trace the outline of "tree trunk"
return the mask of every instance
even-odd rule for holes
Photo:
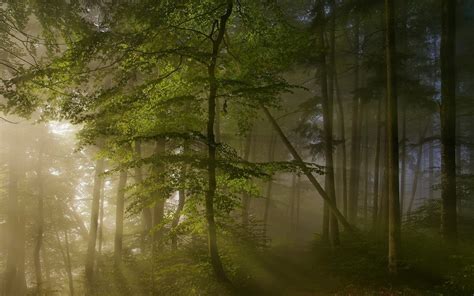
[[[364,155],[364,172],[363,176],[364,180],[364,191],[363,212],[364,222],[367,226],[368,220],[368,210],[369,192],[368,187],[369,189],[368,183],[369,185],[369,119],[368,104],[365,104],[365,132]]]
[[[104,189],[104,180],[102,180],[102,183],[100,195],[100,203],[99,218],[98,239],[98,253],[97,260],[96,264],[99,264],[102,253],[103,237],[103,231],[104,225],[103,227],[104,217],[104,204],[105,200]]]
[[[399,169],[398,124],[398,109],[396,67],[396,53],[394,4],[394,0],[385,0],[385,33],[386,57],[387,99],[388,101],[387,124],[389,170],[388,168],[389,176],[389,201],[388,205],[389,219],[389,233],[388,244],[389,248],[388,255],[388,269],[391,274],[397,274],[398,270],[398,264],[400,249],[400,215],[399,192]]]
[[[206,218],[208,226],[208,244],[211,263],[216,276],[219,281],[225,282],[229,281],[224,271],[218,250],[217,241],[217,233],[214,210],[214,201],[217,187],[216,180],[216,145],[214,128],[216,115],[216,101],[218,89],[218,83],[216,77],[217,62],[224,38],[227,23],[232,13],[233,7],[233,0],[227,0],[227,5],[225,14],[221,16],[218,22],[216,39],[212,39],[212,50],[210,63],[208,67],[209,88],[208,103],[207,135],[208,145],[208,188],[205,200]]]
[[[403,215],[405,208],[405,203],[406,181],[406,153],[407,155],[406,148],[407,139],[406,130],[406,112],[407,112],[406,108],[405,103],[403,103],[402,110],[402,128],[401,151],[401,163],[400,194],[401,205],[400,206],[401,210],[401,214]]]
[[[441,64],[441,107],[440,111],[441,125],[441,177],[442,213],[442,233],[446,241],[453,242],[457,242],[457,219],[456,172],[456,162],[455,164],[456,150],[456,71],[455,67],[456,35],[456,1],[450,0],[441,0],[442,10],[441,54],[440,52]]]
[[[161,191],[155,192],[155,204],[153,208],[152,224],[154,229],[153,232],[153,241],[158,242],[162,240],[163,235],[163,231],[159,225],[164,221],[164,210],[165,204],[167,197],[163,196],[164,193]],[[155,148],[155,155],[159,156],[164,154],[166,149],[166,144],[165,140],[157,140]],[[159,170],[165,170],[164,166],[159,166],[161,167],[155,168],[158,174],[160,173]],[[165,180],[160,180],[160,182],[165,182]]]
[[[141,243],[141,247],[143,253],[146,243],[146,239],[152,227],[152,213],[150,208],[146,205],[141,205],[143,206],[142,213],[142,226]],[[135,181],[140,187],[143,181],[143,168],[140,166],[135,167]],[[142,149],[140,140],[135,140],[135,156],[138,161],[142,158]]]
[[[351,160],[350,183],[349,187],[350,189],[350,194],[348,212],[348,216],[349,222],[355,224],[357,219],[358,209],[359,186],[360,164],[360,140],[359,119],[360,106],[359,83],[359,53],[360,49],[359,38],[359,18],[356,17],[354,28],[355,32],[355,49],[356,53],[354,79],[354,93],[352,111],[352,120],[351,153]]]
[[[3,279],[4,281],[4,295],[15,295],[22,296],[26,294],[26,288],[22,284],[25,278],[22,260],[21,249],[24,249],[24,238],[21,234],[23,226],[22,223],[22,205],[19,199],[18,185],[19,181],[19,164],[20,158],[18,154],[17,148],[13,143],[9,149],[8,177],[7,200],[7,213],[6,217],[7,239],[7,253],[6,268]]]
[[[378,103],[377,114],[377,128],[376,143],[376,147],[374,165],[374,173],[373,196],[373,207],[372,226],[374,230],[377,225],[378,220],[379,200],[379,187],[380,165],[380,161],[381,139],[381,131],[382,127],[381,116],[382,109],[381,108],[382,99],[379,99]]]
[[[70,293],[71,296],[74,296],[74,288],[72,270],[71,259],[70,255],[69,244],[68,231],[66,230],[64,230],[65,241],[66,257],[66,268],[68,277],[68,281]]]
[[[171,227],[172,231],[173,229],[174,231],[179,224],[180,216],[181,218],[181,213],[184,207],[186,198],[185,191],[186,190],[182,189],[178,192],[179,196],[178,205],[175,213],[174,214]],[[178,242],[178,238],[176,234],[173,234],[171,238],[172,242],[172,248],[173,250],[177,250]]]
[[[103,184],[102,184],[104,168],[104,159],[98,159],[96,163],[96,167],[94,180],[93,195],[91,207],[91,218],[88,244],[86,256],[85,270],[86,284],[86,295],[95,295],[94,272],[94,267],[96,252],[96,243],[98,231],[98,225],[100,202],[100,194]]]
[[[428,182],[429,186],[429,199],[432,200],[433,200],[434,196],[434,191],[433,187],[434,183],[434,146],[433,141],[430,141],[429,146],[429,173],[428,178],[429,178]]]
[[[296,214],[295,229],[296,237],[299,238],[300,216],[300,212],[301,196],[301,190],[300,185],[301,187],[301,181],[300,176],[297,177],[296,192]]]
[[[244,227],[244,228],[248,226],[249,219],[249,215],[250,197],[248,193],[244,193],[242,197],[242,223]],[[244,152],[244,159],[245,161],[249,161],[253,139],[252,134],[252,129],[251,129],[247,138],[247,139]]]
[[[326,191],[335,206],[336,205],[336,201],[334,173],[333,148],[333,93],[329,94],[328,87],[327,67],[324,37],[325,31],[325,20],[324,3],[321,1],[317,1],[317,14],[318,24],[317,40],[321,47],[319,49],[319,76],[321,89],[322,101],[324,133],[324,147],[326,167],[325,178]],[[330,236],[332,245],[339,245],[339,230],[337,218],[330,213],[329,214],[329,220]]]
[[[35,269],[36,285],[36,291],[37,295],[43,295],[43,286],[42,275],[41,260],[40,256],[43,243],[44,227],[44,193],[43,174],[42,170],[43,164],[43,153],[42,140],[40,139],[38,158],[37,170],[38,184],[38,207],[37,222],[36,239],[33,256]]]
[[[409,204],[407,212],[407,218],[409,218],[412,211],[415,198],[418,186],[418,180],[419,180],[422,169],[421,164],[422,166],[423,152],[423,141],[426,135],[426,134],[428,127],[428,125],[420,135],[419,140],[419,145],[417,153],[418,156],[417,161],[415,167],[415,177],[414,175],[412,190]]]
[[[122,260],[123,242],[123,228],[124,222],[125,198],[125,189],[127,181],[127,171],[120,171],[119,181],[117,186],[116,209],[115,233],[114,242],[114,255],[115,263],[118,267],[120,265]]]
[[[267,184],[264,213],[263,220],[263,232],[264,238],[267,234],[267,227],[270,210],[271,205],[273,181],[269,180]],[[269,149],[268,154],[268,161],[270,162],[274,161],[274,156],[276,141],[276,137],[272,134],[270,141]]]

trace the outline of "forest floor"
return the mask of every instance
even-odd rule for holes
[[[150,259],[146,256],[139,260],[134,257],[127,257],[121,270],[114,270],[111,264],[105,265],[102,274],[100,295],[150,295],[205,296],[209,295],[228,296],[267,296],[301,296],[350,295],[354,296],[375,295],[452,295],[457,296],[474,295],[474,241],[462,241],[455,247],[450,247],[443,244],[441,238],[435,232],[412,232],[404,231],[402,243],[402,254],[398,276],[391,276],[387,271],[387,250],[384,240],[366,235],[357,238],[341,237],[341,245],[334,249],[316,238],[310,243],[290,246],[284,243],[273,242],[271,247],[263,248],[256,248],[254,243],[243,244],[242,240],[232,241],[221,240],[221,252],[224,265],[232,284],[224,286],[217,283],[208,262],[205,240],[196,242],[196,246],[182,249],[175,252],[163,252],[152,265]],[[154,273],[153,282],[146,274]],[[111,258],[103,262],[114,262]]]
[[[369,238],[358,242],[346,242],[341,246],[334,249],[322,243],[317,242],[310,246],[302,246],[298,248],[276,247],[270,250],[263,256],[256,254],[248,254],[244,263],[247,274],[254,275],[246,287],[237,291],[236,295],[286,295],[290,296],[321,295],[474,295],[474,244],[462,244],[455,250],[449,250],[439,243],[435,243],[432,238],[408,237],[403,246],[403,255],[398,276],[394,277],[388,274],[386,270],[386,247],[378,241]]]

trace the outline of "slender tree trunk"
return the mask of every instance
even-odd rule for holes
[[[264,213],[263,220],[263,228],[264,226],[263,233],[265,237],[267,234],[267,227],[270,211],[272,195],[272,191],[273,181],[269,180],[267,184],[265,203]],[[269,149],[268,154],[268,158],[269,162],[270,162],[274,161],[274,157],[276,141],[276,137],[272,134],[270,141]]]
[[[408,99],[404,83],[402,80],[400,84],[401,85],[399,98],[401,109],[401,139],[400,143],[401,155],[401,167],[400,190],[400,201],[401,215],[403,216],[406,207],[405,203],[406,195],[406,176],[407,170],[406,166],[407,160],[407,144],[408,142],[406,129],[407,125],[407,107]],[[400,26],[399,43],[401,51],[401,56],[408,56],[408,6],[407,0],[399,0],[400,22]],[[398,67],[399,75],[403,77],[408,75],[407,67],[406,65],[408,61],[401,58],[399,62],[400,66]]]
[[[85,270],[86,284],[86,295],[95,295],[94,272],[94,266],[96,254],[96,244],[98,232],[98,224],[100,205],[100,192],[101,192],[104,168],[104,159],[98,159],[96,163],[96,167],[94,180],[93,195],[91,207],[91,218],[88,244],[86,256]]]
[[[168,197],[164,196],[162,191],[157,191],[155,198],[155,204],[153,208],[152,224],[154,228],[153,235],[153,242],[161,242],[163,235],[163,231],[159,225],[164,221],[164,212],[165,202]],[[166,144],[165,140],[157,140],[155,150],[155,155],[159,156],[164,154],[166,149]],[[160,173],[159,170],[163,170],[166,168],[163,166],[159,166],[161,167],[155,168],[158,174]],[[165,182],[165,180],[160,180],[160,182]],[[159,178],[162,179],[162,177]]]
[[[66,259],[66,268],[68,277],[68,281],[70,293],[71,296],[74,296],[74,287],[72,271],[71,256],[70,257],[69,242],[68,231],[66,230],[64,230],[65,241]]]
[[[456,1],[450,0],[441,0],[442,10],[441,57],[441,143],[441,175],[442,215],[442,233],[446,241],[453,242],[457,242],[457,219],[456,172],[456,162],[455,164],[456,150],[456,71],[455,67],[456,39]]]
[[[46,249],[45,245],[41,250],[41,254],[44,270],[45,279],[43,282],[43,287],[44,291],[49,291],[45,293],[48,295],[48,293],[51,289],[51,270],[49,262],[49,258]]]
[[[401,212],[402,216],[403,215],[405,208],[405,204],[406,182],[406,153],[407,155],[406,148],[407,139],[406,130],[406,112],[407,112],[405,104],[403,102],[402,113],[402,128],[401,151],[401,163],[400,196],[401,206],[400,204]]]
[[[340,132],[342,152],[341,164],[342,174],[342,190],[343,212],[345,217],[348,217],[348,191],[347,184],[348,186],[347,175],[347,158],[345,128],[345,121],[344,110],[342,102],[342,99],[340,95],[340,89],[338,81],[337,72],[334,73],[334,78],[336,94],[337,104],[339,112],[340,122]]]
[[[358,211],[359,185],[360,165],[360,139],[359,120],[360,106],[359,83],[359,56],[360,50],[359,33],[360,25],[358,16],[356,16],[354,28],[355,40],[355,48],[356,54],[355,61],[354,84],[355,93],[353,98],[352,115],[351,157],[350,186],[349,184],[350,194],[348,212],[348,218],[351,223],[356,223]]]
[[[411,214],[413,208],[414,202],[415,199],[418,186],[418,181],[422,172],[423,147],[423,141],[426,135],[426,134],[428,127],[428,125],[420,135],[419,140],[419,145],[417,153],[418,157],[417,156],[417,161],[415,167],[415,173],[413,181],[413,185],[409,204],[407,212],[407,218],[409,218]]]
[[[186,198],[185,191],[186,190],[182,189],[178,192],[179,196],[178,205],[175,213],[174,214],[172,222],[171,229],[175,230],[178,225],[179,225],[179,221],[181,216],[181,213],[184,207]],[[178,239],[177,234],[174,233],[172,236],[172,248],[173,250],[177,250],[178,246]]]
[[[363,212],[364,222],[366,225],[368,222],[368,212],[369,192],[368,188],[369,180],[369,119],[368,104],[365,104],[365,132],[364,155],[364,191]]]
[[[296,192],[296,175],[293,175],[292,179],[292,183],[289,197],[290,213],[289,217],[288,238],[290,242],[294,242],[295,230],[295,222]]]
[[[317,8],[318,26],[317,38],[321,46],[319,49],[320,53],[319,60],[319,75],[322,99],[324,134],[325,145],[324,146],[326,166],[325,179],[326,191],[329,197],[336,206],[335,182],[334,177],[333,144],[333,93],[329,93],[328,87],[327,66],[325,44],[324,40],[325,28],[325,20],[324,3],[321,1],[317,1]],[[337,218],[330,213],[329,214],[329,220],[330,236],[332,245],[339,245],[339,230]],[[333,90],[331,86],[331,91]]]
[[[300,176],[297,177],[296,192],[296,215],[295,220],[296,218],[295,225],[295,229],[296,237],[299,238],[300,220],[300,214],[301,194],[301,187],[300,189],[301,184],[301,180]]]
[[[428,179],[429,187],[429,199],[432,200],[433,200],[434,196],[434,191],[433,187],[434,183],[434,146],[433,141],[430,141],[429,146],[429,176],[428,174],[429,181]],[[433,132],[430,133],[433,134]]]
[[[396,67],[395,36],[394,0],[385,0],[385,31],[387,83],[387,98],[388,102],[387,123],[388,148],[389,166],[389,201],[388,205],[389,219],[389,233],[388,244],[389,248],[388,257],[388,269],[391,274],[397,274],[400,249],[400,215],[399,192],[399,170],[398,127],[398,109]]]
[[[104,191],[105,193],[104,186],[104,180],[102,180],[102,183],[100,197],[100,202],[99,219],[98,240],[98,252],[97,260],[96,264],[100,265],[99,264],[102,254],[103,237],[103,233],[104,225],[103,227],[104,221],[104,206],[105,198]]]
[[[373,206],[372,227],[375,229],[377,225],[378,218],[379,202],[379,187],[380,165],[380,161],[381,139],[381,128],[382,130],[381,113],[382,112],[381,105],[382,101],[381,98],[378,102],[377,115],[377,125],[376,146],[375,150],[374,171],[373,197]]]
[[[7,252],[6,269],[4,275],[4,295],[15,295],[22,296],[26,294],[26,290],[22,283],[25,277],[24,272],[24,268],[22,268],[22,249],[24,249],[24,238],[21,233],[24,226],[22,223],[22,205],[19,200],[18,184],[19,182],[19,158],[17,148],[15,145],[11,144],[9,154],[7,200],[7,220],[6,225],[8,238],[7,239]]]
[[[37,295],[42,295],[43,293],[42,269],[41,264],[41,260],[40,256],[43,243],[44,223],[44,193],[43,174],[42,170],[43,164],[43,152],[42,141],[40,138],[38,161],[37,169],[38,185],[38,207],[37,222],[36,239],[33,256],[34,260],[35,269],[36,285],[36,291]]]
[[[244,193],[242,197],[242,223],[245,229],[248,225],[249,219],[249,215],[250,197],[248,193]],[[247,139],[244,152],[244,159],[245,161],[249,161],[251,151],[252,141],[253,143],[252,129],[251,129],[247,138]]]
[[[218,83],[216,77],[216,73],[217,63],[226,30],[227,23],[232,13],[233,7],[233,0],[228,0],[225,14],[221,16],[218,22],[217,36],[212,41],[213,46],[211,56],[211,60],[208,69],[209,86],[208,107],[207,132],[208,148],[208,189],[206,195],[205,210],[206,208],[206,218],[208,226],[208,244],[211,263],[217,278],[220,281],[227,282],[228,280],[223,268],[218,250],[217,241],[217,232],[215,220],[214,205],[214,201],[216,193],[216,148],[215,133],[214,129],[216,113],[216,101],[218,89]]]
[[[114,257],[115,263],[118,267],[120,265],[122,260],[123,244],[123,231],[124,221],[125,199],[125,189],[127,181],[127,171],[120,171],[119,181],[117,187],[116,208],[116,212],[115,219],[116,217],[115,226],[114,249]]]
[[[143,253],[146,243],[146,239],[152,227],[152,213],[150,208],[148,205],[144,205],[142,211],[142,226],[141,243],[141,247]],[[135,167],[135,182],[140,186],[143,182],[143,168],[140,166]],[[135,156],[138,161],[142,158],[142,147],[140,140],[135,140]]]

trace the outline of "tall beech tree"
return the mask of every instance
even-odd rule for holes
[[[441,73],[441,106],[440,110],[441,126],[441,194],[443,203],[442,212],[442,231],[443,235],[447,241],[454,242],[457,240],[457,212],[456,181],[456,72],[455,63],[456,41],[456,1],[441,0],[442,14],[442,24],[440,57]]]
[[[399,168],[398,115],[397,85],[396,68],[396,60],[395,21],[395,9],[393,0],[385,0],[385,40],[386,62],[386,74],[387,84],[386,88],[387,98],[387,142],[388,164],[388,211],[389,221],[388,225],[389,229],[388,234],[388,269],[390,273],[395,274],[398,272],[398,268],[400,252],[401,223],[400,212],[399,189]]]

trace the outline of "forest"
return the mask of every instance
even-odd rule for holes
[[[474,0],[21,0],[1,0],[0,23],[0,296],[52,295],[289,295],[474,295]]]

